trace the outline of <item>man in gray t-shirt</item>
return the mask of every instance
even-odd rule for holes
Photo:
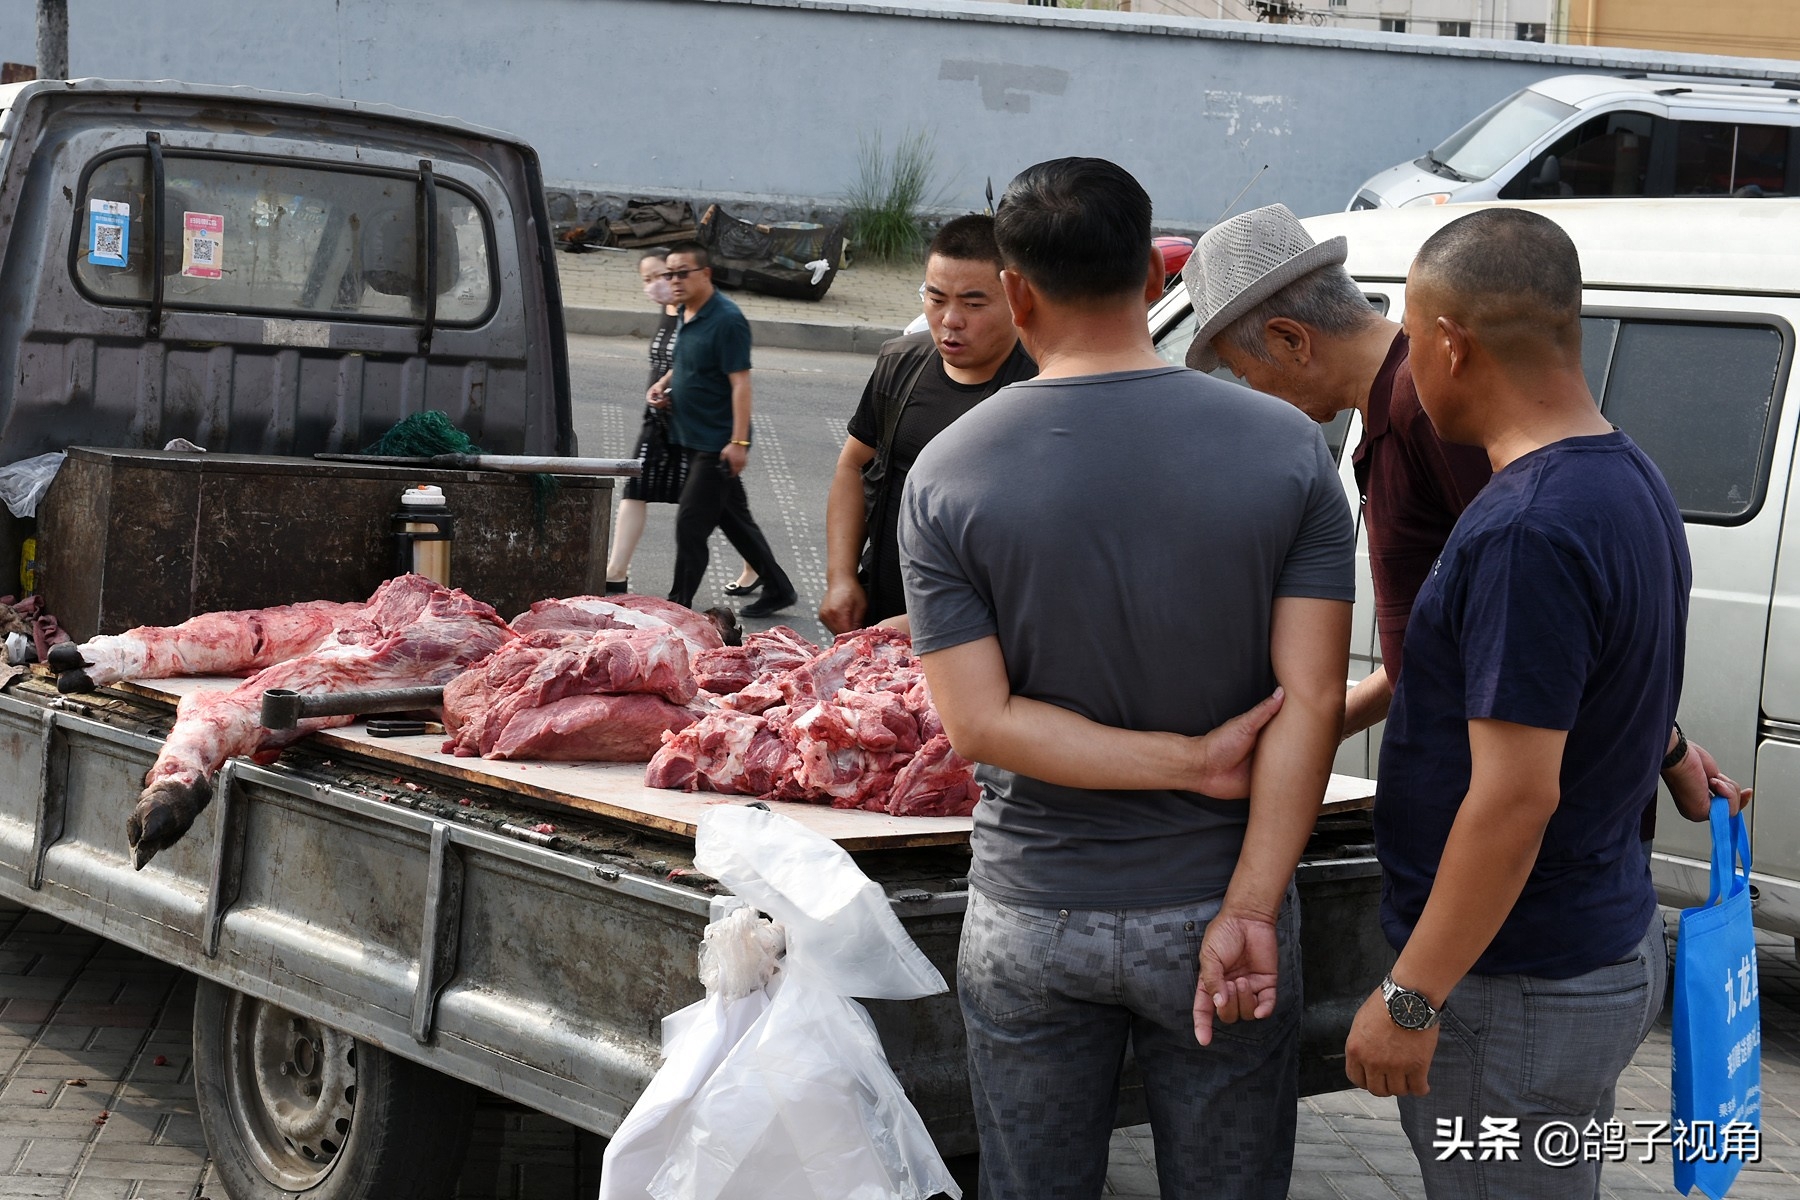
[[[982,1156],[983,1198],[1100,1195],[1118,1070],[1128,1039],[1146,1077],[1164,1197],[1285,1197],[1292,1154],[1300,999],[1292,875],[1321,801],[1342,716],[1353,583],[1353,527],[1343,491],[1318,428],[1284,403],[1160,362],[1143,317],[1162,280],[1151,264],[1148,198],[1126,172],[1102,160],[1068,159],[1032,167],[1011,183],[996,215],[1008,300],[1040,378],[1005,388],[940,435],[919,457],[906,486],[899,532],[914,641],[953,745],[981,765],[970,900],[958,970]],[[1280,684],[1285,699],[1257,704]]]

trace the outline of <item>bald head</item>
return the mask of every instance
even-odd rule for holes
[[[1413,263],[1408,290],[1408,308],[1419,302],[1466,327],[1504,365],[1552,355],[1566,361],[1580,359],[1581,274],[1578,253],[1569,236],[1554,222],[1531,211],[1496,208],[1480,210],[1444,226],[1422,246]]]

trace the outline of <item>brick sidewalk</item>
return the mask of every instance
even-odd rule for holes
[[[190,1050],[192,982],[184,973],[15,905],[0,904],[0,1200],[228,1200],[210,1169],[195,1108]],[[1346,1091],[1308,1098],[1301,1105],[1292,1200],[1393,1200],[1421,1195],[1418,1172],[1390,1101]],[[595,1193],[603,1141],[551,1118],[494,1100],[480,1110],[457,1200],[579,1200]],[[1764,1021],[1764,1161],[1747,1166],[1730,1192],[1736,1200],[1789,1200],[1800,1195],[1800,976],[1791,939],[1763,937],[1759,965]],[[1621,1083],[1619,1120],[1665,1120],[1668,1110],[1668,1027],[1665,1019],[1640,1051]],[[1151,1200],[1158,1195],[1148,1128],[1138,1127],[1114,1135],[1107,1196]],[[1606,1200],[1648,1200],[1673,1194],[1666,1159],[1642,1167],[1632,1162],[1607,1166],[1601,1189]]]

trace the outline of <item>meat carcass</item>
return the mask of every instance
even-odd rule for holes
[[[918,721],[907,710],[901,698],[890,693],[861,693],[842,688],[832,699],[819,702],[793,721],[788,742],[799,760],[792,773],[799,791],[813,796],[828,797],[835,807],[885,809],[888,794],[898,769],[920,746]]]
[[[607,629],[651,629],[673,627],[687,640],[692,654],[720,648],[726,643],[719,623],[711,617],[664,599],[635,594],[616,594],[608,596],[582,596],[540,601],[511,621],[512,628],[521,635],[542,632],[565,633],[592,633]]]
[[[490,606],[419,576],[407,575],[383,583],[368,603],[338,620],[331,633],[314,650],[262,670],[232,690],[197,693],[180,702],[175,725],[145,778],[145,788],[126,826],[134,864],[140,870],[156,852],[178,841],[210,799],[212,778],[227,758],[251,753],[267,761],[282,747],[315,730],[348,724],[354,717],[309,718],[293,730],[271,731],[260,725],[261,695],[271,687],[307,692],[338,692],[382,687],[446,685],[467,667],[491,654],[515,636]]]
[[[638,629],[607,629],[594,633],[561,633],[543,629],[518,638],[450,683],[445,690],[446,753],[507,758],[551,758],[570,761],[644,761],[658,748],[662,731],[683,728],[695,718],[685,708],[697,695],[686,638],[673,626]],[[623,693],[659,698],[660,704],[623,704]],[[554,705],[555,717],[540,715]],[[556,744],[558,730],[568,743]],[[602,731],[590,725],[616,725]]]
[[[314,601],[261,609],[202,614],[174,627],[139,627],[121,634],[99,636],[79,645],[67,644],[53,649],[48,664],[59,672],[58,687],[62,693],[84,692],[125,679],[150,679],[213,675],[243,675],[307,653],[326,640],[338,623],[368,607],[366,602]]]

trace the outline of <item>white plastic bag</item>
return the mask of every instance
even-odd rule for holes
[[[888,1063],[869,1015],[850,996],[908,999],[941,992],[947,985],[901,927],[879,885],[867,879],[840,846],[785,817],[751,807],[719,806],[698,822],[696,866],[732,889],[739,901],[774,917],[772,927],[749,908],[716,902],[701,954],[708,997],[664,1020],[664,1064],[607,1147],[599,1200],[922,1200],[936,1193],[962,1195]],[[776,932],[785,937],[785,957],[777,958]]]
[[[25,459],[0,467],[0,499],[16,518],[29,518],[35,516],[37,505],[53,481],[66,455],[60,452],[53,452]]]

